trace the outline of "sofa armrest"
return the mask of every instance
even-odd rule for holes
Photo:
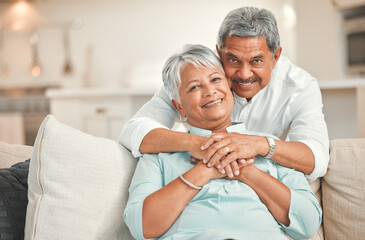
[[[7,168],[18,162],[20,162],[30,158],[32,154],[32,151],[33,147],[24,145],[9,144],[4,142],[0,142],[0,168]]]

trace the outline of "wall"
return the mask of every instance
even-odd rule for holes
[[[304,1],[298,0],[295,2],[297,13],[298,22],[297,29],[297,61],[298,65],[305,69],[318,79],[321,80],[333,80],[343,78],[344,76],[343,48],[342,21],[340,11],[334,7],[331,0],[308,0]]]
[[[283,14],[283,5],[292,4],[294,0],[260,1],[240,0],[186,0],[182,1],[176,0],[136,0],[132,1],[122,0],[85,0],[71,1],[51,0],[43,2],[33,2],[33,9],[27,21],[30,25],[32,21],[44,23],[45,27],[39,29],[39,56],[43,69],[43,74],[39,77],[34,79],[29,76],[28,71],[31,59],[31,54],[29,44],[29,31],[5,31],[4,58],[10,67],[10,75],[5,79],[0,79],[0,86],[9,85],[15,85],[60,84],[64,86],[82,86],[86,81],[89,85],[110,87],[119,86],[128,86],[147,87],[160,84],[160,72],[165,59],[186,43],[199,43],[214,48],[216,41],[216,37],[220,24],[225,16],[230,10],[247,5],[269,8],[276,16],[279,22],[279,27],[284,53],[296,61],[296,51],[295,30],[289,26],[283,25],[287,22],[287,15]],[[74,72],[72,77],[64,77],[61,72],[64,62],[64,53],[62,41],[63,32],[57,23],[66,23],[70,26],[72,21],[78,18],[82,19],[83,27],[79,30],[70,30],[70,38],[71,56]],[[12,21],[10,14],[10,4],[1,3],[0,8],[0,21],[5,22]]]

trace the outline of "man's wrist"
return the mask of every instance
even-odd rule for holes
[[[263,156],[264,157],[268,155],[270,151],[270,146],[266,138],[267,137],[260,137],[261,141],[261,150],[259,155]]]

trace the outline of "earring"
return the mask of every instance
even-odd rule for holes
[[[184,123],[186,123],[188,119],[185,115],[183,118],[180,114],[180,120]]]

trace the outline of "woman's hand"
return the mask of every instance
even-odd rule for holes
[[[218,169],[222,169],[233,162],[237,161],[248,165],[253,163],[253,160],[256,155],[261,155],[265,156],[269,150],[269,146],[265,137],[250,135],[235,133],[217,133],[212,135],[202,144],[202,150],[205,151],[203,162],[207,163],[208,167],[212,166],[216,166]],[[233,172],[237,177],[237,168],[234,164],[232,167]]]

